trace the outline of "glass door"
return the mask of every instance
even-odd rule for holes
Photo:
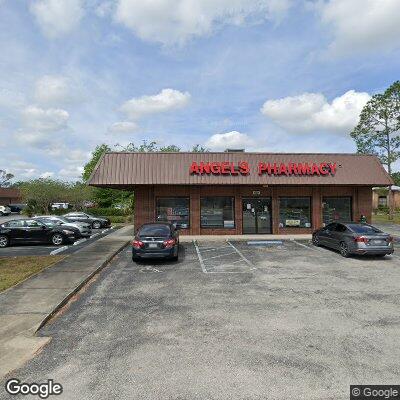
[[[242,200],[243,224],[243,234],[268,234],[272,232],[271,225],[271,198],[249,198]]]

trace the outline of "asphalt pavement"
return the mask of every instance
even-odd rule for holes
[[[51,342],[34,358],[11,376],[26,382],[44,382],[50,378],[64,387],[59,399],[174,399],[195,400],[214,399],[334,400],[349,399],[349,384],[394,384],[400,375],[399,318],[400,295],[398,290],[400,279],[399,256],[355,258],[344,259],[334,251],[312,246],[308,241],[276,241],[260,244],[249,242],[219,242],[185,243],[181,248],[179,262],[152,262],[132,263],[129,247],[120,253],[64,312],[39,332],[44,337],[52,337]],[[2,390],[0,399],[11,398]]]

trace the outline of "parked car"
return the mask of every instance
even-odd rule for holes
[[[0,205],[0,216],[8,215],[12,212],[11,211],[10,207],[6,206]]]
[[[175,225],[168,223],[157,222],[155,223],[147,223],[142,225],[138,230],[132,242],[132,260],[137,261],[144,258],[166,258],[174,260],[178,260],[179,242],[179,233]]]
[[[67,228],[47,222],[41,221],[34,219],[20,219],[8,221],[0,225],[0,248],[4,248],[14,243],[25,243],[29,242],[44,243],[51,243],[58,246],[68,242],[72,242],[79,238],[80,234],[78,228],[70,227]]]
[[[71,222],[82,222],[89,223],[93,229],[99,229],[105,227],[109,227],[111,223],[110,224],[110,219],[109,219],[105,217],[97,217],[87,213],[79,212],[72,212],[64,215],[64,218]]]
[[[35,216],[34,219],[42,220],[43,221],[47,221],[56,225],[62,225],[64,228],[73,227],[78,229],[81,237],[89,237],[92,233],[91,224],[82,222],[71,222],[69,221],[65,218],[61,216],[43,215],[45,216]]]
[[[326,246],[340,251],[342,257],[348,257],[352,254],[357,254],[361,255],[368,254],[379,256],[385,256],[394,252],[393,237],[390,235],[369,224],[362,224],[355,222],[335,222],[329,224],[325,227],[317,230],[313,232],[312,239],[313,244],[317,246]]]
[[[19,214],[26,206],[27,205],[21,204],[9,204],[9,207],[11,211],[11,213],[15,213]]]
[[[65,203],[59,202],[61,203],[55,203],[51,204],[51,208],[54,210],[57,209],[68,209],[69,207],[69,203]]]

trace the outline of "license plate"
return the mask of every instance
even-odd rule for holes
[[[374,240],[373,239],[372,244],[377,245],[383,245],[384,243],[384,241],[382,240]]]
[[[150,248],[158,248],[158,244],[154,243],[149,243],[148,246]]]

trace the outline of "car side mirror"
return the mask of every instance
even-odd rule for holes
[[[42,225],[41,228],[42,230],[46,230],[48,228],[44,225]]]

